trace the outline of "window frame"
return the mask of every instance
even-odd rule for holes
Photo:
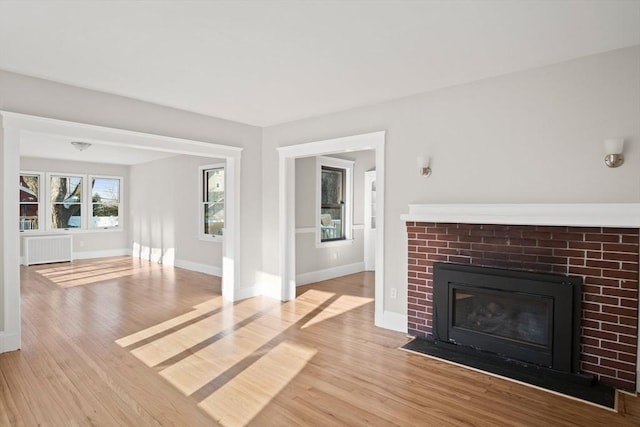
[[[38,228],[33,229],[29,229],[21,230],[19,224],[19,232],[28,234],[41,232],[45,230],[45,224],[43,220],[46,215],[45,209],[47,205],[43,206],[43,200],[45,197],[46,190],[45,173],[37,171],[33,171],[21,170],[19,173],[19,177],[26,176],[37,176],[39,181],[38,188],[38,203],[24,203],[20,200],[20,196],[18,196],[18,203],[19,207],[23,204],[30,204],[37,205],[38,215]],[[43,188],[43,183],[45,184],[45,188]]]
[[[316,202],[315,216],[316,230],[316,248],[336,246],[348,245],[353,243],[353,179],[354,161],[324,156],[316,156],[316,194],[315,198]],[[322,190],[322,170],[323,166],[334,169],[339,169],[344,170],[344,225],[344,238],[327,240],[323,241],[321,228]]]
[[[86,215],[87,226],[86,230],[90,231],[111,230],[119,230],[123,228],[124,221],[124,217],[122,214],[124,210],[123,205],[123,176],[98,175],[90,174],[92,175],[87,175],[86,196],[86,200],[88,212],[87,217]],[[118,180],[118,225],[106,227],[102,226],[93,226],[93,206],[94,206],[92,190],[92,183],[93,179],[101,179]]]
[[[66,233],[87,230],[87,220],[86,209],[86,189],[87,175],[82,174],[70,173],[46,172],[46,202],[45,211],[46,217],[45,228],[46,232],[51,232],[55,233],[62,232]],[[57,177],[70,178],[74,177],[82,179],[81,184],[83,187],[81,194],[84,199],[80,201],[81,213],[80,226],[76,228],[54,228],[52,219],[53,207],[55,204],[51,199],[51,178],[55,176]]]
[[[223,221],[226,225],[226,205],[228,188],[227,187],[227,176],[226,163],[216,163],[198,166],[198,220],[197,224],[198,230],[198,236],[199,240],[222,243],[225,235],[225,227],[222,228],[222,235],[206,234],[203,226],[205,221],[204,206],[209,203],[205,197],[205,179],[204,175],[207,171],[215,169],[222,169],[224,173],[224,209],[224,219]]]
[[[28,175],[39,176],[40,182],[39,188],[40,196],[39,194],[38,221],[39,225],[38,229],[28,230],[20,230],[21,233],[36,234],[41,233],[52,234],[50,233],[79,234],[86,233],[119,232],[123,232],[125,222],[124,177],[114,175],[40,171],[25,170],[21,170],[20,175]],[[81,192],[83,200],[79,204],[81,207],[81,216],[80,227],[76,228],[53,228],[52,216],[54,203],[51,200],[51,178],[55,176],[58,177],[73,177],[80,178],[84,187]],[[93,178],[106,179],[114,179],[119,181],[118,226],[112,227],[92,227],[91,222],[93,209],[92,194],[90,183]],[[20,199],[17,204],[21,204]]]

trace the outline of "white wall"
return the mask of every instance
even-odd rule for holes
[[[201,205],[199,199],[199,166],[223,162],[217,159],[189,156],[176,156],[169,158],[131,166],[130,224],[131,240],[134,249],[133,256],[170,265],[181,266],[213,274],[220,275],[222,266],[222,242],[203,241],[199,239],[199,211]]]
[[[350,268],[336,270],[338,273],[350,271],[362,271],[364,267],[364,244],[363,240],[364,206],[364,172],[375,168],[375,152],[370,150],[331,156],[354,161],[353,178],[353,224],[355,228],[353,232],[353,240],[350,244],[317,248],[315,231],[316,223],[316,202],[317,192],[316,157],[300,158],[295,160],[296,177],[295,181],[296,241],[296,276],[304,275],[296,281],[298,285],[307,283],[317,277],[328,277],[321,273],[329,269],[346,266]]]
[[[123,177],[123,199],[121,203],[121,227],[118,231],[68,233],[73,236],[73,248],[74,258],[96,257],[105,255],[126,254],[129,248],[128,241],[128,219],[127,212],[129,188],[129,166],[83,162],[21,157],[20,170],[44,172],[56,172],[78,174],[110,175]]]
[[[270,184],[263,186],[263,267],[269,273],[278,274],[279,257],[277,252],[266,248],[267,242],[278,240],[278,147],[387,129],[386,149],[385,310],[406,314],[406,229],[399,216],[407,211],[408,203],[438,203],[639,202],[640,195],[640,45],[554,65],[471,83],[382,104],[263,129],[263,182]],[[627,140],[625,166],[611,170],[603,164],[603,138],[619,135]],[[416,157],[422,154],[431,156],[433,173],[430,178],[422,178],[417,171]],[[398,287],[398,298],[391,300],[389,289]]]

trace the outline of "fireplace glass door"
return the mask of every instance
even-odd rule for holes
[[[512,292],[487,291],[454,287],[452,318],[453,327],[484,334],[493,335],[524,344],[546,346],[550,344],[553,302],[551,298],[547,298]]]

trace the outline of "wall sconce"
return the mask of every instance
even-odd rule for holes
[[[71,141],[70,144],[75,148],[80,151],[83,151],[90,147],[92,144],[87,142],[77,141]]]
[[[421,156],[417,158],[417,162],[419,170],[421,176],[426,177],[430,176],[432,172],[431,168],[429,166],[429,157],[425,157]]]
[[[624,157],[622,153],[624,148],[624,138],[610,138],[605,140],[604,139],[604,143],[606,155],[604,159],[605,164],[609,167],[614,168],[621,166],[624,162]]]

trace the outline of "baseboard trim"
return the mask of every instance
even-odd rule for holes
[[[408,331],[408,316],[405,314],[401,314],[385,310],[382,316],[382,324],[376,325],[383,328],[405,333]]]
[[[21,343],[20,336],[16,333],[8,334],[4,331],[0,331],[0,353],[2,353],[19,350],[21,347]]]
[[[359,262],[357,263],[333,267],[328,269],[320,270],[296,275],[296,286],[301,286],[312,283],[328,280],[347,275],[357,273],[364,271],[364,262]]]
[[[131,256],[132,254],[131,249],[114,249],[110,250],[93,251],[79,252],[72,252],[72,260],[81,259],[104,258],[110,257],[125,256]]]
[[[222,268],[193,262],[179,259],[175,259],[172,266],[176,267],[211,275],[218,277],[222,277]]]
[[[299,227],[301,228],[296,228],[296,234],[311,234],[316,232],[316,228],[314,227]]]
[[[234,301],[238,301],[257,296],[261,295],[260,291],[258,284],[253,286],[242,287],[235,290],[234,295]]]

